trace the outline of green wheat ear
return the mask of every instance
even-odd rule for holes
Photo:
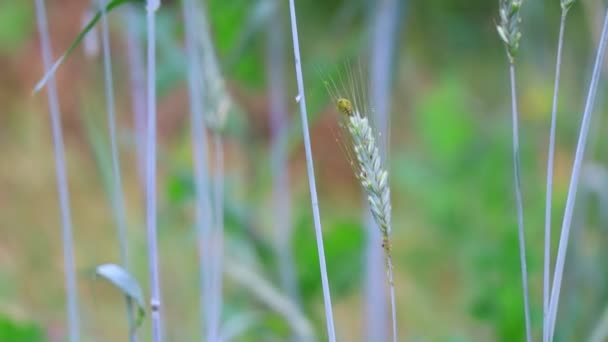
[[[337,109],[344,114],[350,117],[353,113],[353,107],[351,101],[345,98],[338,98],[336,102]]]
[[[504,43],[506,48],[508,57],[510,62],[513,63],[519,48],[519,43],[521,36],[521,32],[520,28],[521,24],[521,6],[524,0],[500,0],[499,9],[500,22],[497,26],[497,30],[501,39]],[[567,3],[571,0],[563,0],[566,4],[561,6],[568,6]]]
[[[348,135],[348,141],[344,145],[357,179],[365,192],[372,217],[382,236],[382,246],[385,256],[385,263],[387,279],[390,290],[390,295],[393,331],[393,342],[398,341],[396,311],[395,288],[393,280],[393,265],[391,253],[392,251],[390,238],[391,232],[391,202],[390,187],[387,166],[376,141],[378,135],[368,117],[370,113],[366,103],[367,97],[366,88],[359,86],[363,79],[357,79],[362,76],[361,69],[354,70],[347,67],[347,76],[346,89],[339,89],[333,81],[324,83],[327,89],[335,103],[336,107],[343,115],[341,119],[341,126]],[[347,93],[348,98],[338,96],[337,95]]]

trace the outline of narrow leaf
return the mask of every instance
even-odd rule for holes
[[[103,10],[99,9],[89,22],[77,36],[76,38],[64,53],[53,65],[36,85],[33,91],[35,93],[42,89],[48,81],[67,58],[81,42],[87,34],[95,25],[101,17]],[[128,2],[134,2],[143,3],[145,0],[113,0],[108,2],[105,8],[106,14],[117,7]]]
[[[145,307],[143,293],[139,284],[136,279],[123,268],[115,264],[103,264],[96,267],[95,274],[107,280],[119,289],[127,297],[137,304],[138,308],[138,316],[136,321],[136,325],[139,326],[142,322],[145,315]]]

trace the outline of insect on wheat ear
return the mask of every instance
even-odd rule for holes
[[[336,100],[336,105],[339,111],[348,116],[354,115],[353,114],[353,107],[351,101],[345,98],[340,98]]]

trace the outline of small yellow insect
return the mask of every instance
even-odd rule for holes
[[[353,107],[351,101],[345,98],[340,98],[336,100],[336,105],[339,111],[348,116],[351,116],[353,113]]]

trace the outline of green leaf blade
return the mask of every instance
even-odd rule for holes
[[[121,292],[138,306],[138,316],[136,321],[136,325],[139,326],[142,322],[145,315],[145,306],[143,292],[137,280],[121,266],[114,264],[103,264],[96,267],[95,271],[95,275],[103,278],[108,281],[121,291]]]
[[[43,76],[33,89],[33,93],[38,93],[54,75],[58,69],[78,46],[84,38],[100,19],[104,11],[103,9],[99,9],[93,17],[76,37],[72,43],[64,53]],[[143,3],[145,0],[112,0],[106,5],[105,10],[106,14],[119,6],[129,2]]]

